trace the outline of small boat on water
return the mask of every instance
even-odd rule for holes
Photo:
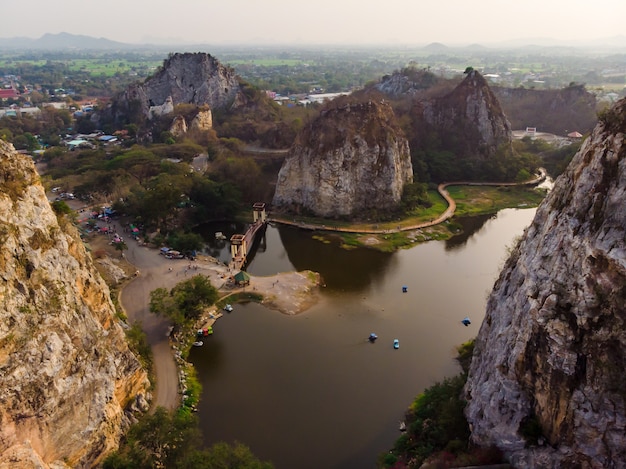
[[[471,322],[469,318],[470,317],[466,317],[461,321],[466,327],[468,326],[472,323]]]
[[[394,349],[399,349],[399,341],[398,339],[394,339],[393,344]]]
[[[401,421],[399,425],[399,430],[402,432],[406,431],[406,423],[403,421]]]
[[[378,337],[375,333],[371,333],[368,338],[369,341],[371,342],[375,342]]]
[[[225,311],[228,312],[232,312],[233,310],[233,308],[231,304],[226,304],[224,308]]]
[[[194,343],[193,341],[193,346],[194,346],[198,347],[203,345],[203,341],[195,341]]]

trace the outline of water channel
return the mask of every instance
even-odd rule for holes
[[[507,250],[533,219],[535,209],[505,209],[494,215],[455,220],[463,224],[464,233],[447,241],[432,241],[390,254],[367,249],[346,250],[333,243],[327,244],[313,239],[310,231],[270,225],[246,270],[253,275],[269,275],[285,271],[310,269],[321,273],[325,283],[319,304],[299,315],[287,316],[254,303],[235,305],[235,310],[217,322],[214,335],[200,348],[193,349],[189,358],[196,368],[204,389],[198,412],[207,445],[220,441],[245,443],[262,460],[271,461],[277,469],[375,469],[377,455],[391,448],[399,433],[398,426],[408,405],[423,389],[461,370],[454,359],[456,346],[476,336],[483,317],[487,297],[507,255]],[[216,230],[228,236],[243,229],[231,224],[204,226],[208,240]],[[210,254],[228,261],[228,243],[211,240]],[[366,339],[372,331],[380,338],[373,344]],[[468,315],[473,323],[466,328],[460,321]],[[400,349],[392,348],[394,338],[400,341]]]

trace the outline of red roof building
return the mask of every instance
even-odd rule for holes
[[[7,88],[9,89],[0,89],[0,99],[2,100],[18,98],[19,94],[16,90],[12,88]]]

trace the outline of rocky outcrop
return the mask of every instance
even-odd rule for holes
[[[383,76],[380,82],[373,86],[375,89],[396,98],[400,97],[413,96],[424,90],[428,89],[438,82],[438,77],[427,69],[419,69],[415,67],[408,67],[389,75]]]
[[[212,114],[211,110],[200,110],[192,120],[189,128],[193,130],[204,131],[212,130],[213,126]]]
[[[518,161],[513,149],[511,127],[497,99],[484,78],[469,66],[465,78],[460,82],[437,77],[427,69],[419,70],[414,67],[408,67],[385,78],[372,87],[375,91],[384,93],[392,98],[396,114],[408,138],[414,165],[420,170],[415,176],[423,181],[475,180],[498,181],[513,181],[524,164]]]
[[[186,134],[188,129],[186,121],[183,116],[175,116],[170,126],[169,131],[174,137],[181,137]]]
[[[448,141],[455,140],[456,147],[447,149],[458,151],[462,150],[465,154],[484,158],[493,157],[498,149],[504,145],[510,147],[512,140],[512,134],[510,125],[497,99],[484,78],[477,71],[471,70],[466,77],[452,92],[441,98],[425,102],[423,109],[423,117],[428,127],[435,129],[441,134],[445,149],[445,135],[449,136]]]
[[[472,440],[481,445],[495,445],[504,451],[515,467],[550,468],[554,467],[621,468],[626,467],[626,275],[626,101],[622,100],[610,112],[606,113],[539,208],[532,223],[506,263],[488,300],[486,316],[480,329],[466,387],[468,402],[466,414],[472,430]]]
[[[212,129],[212,114],[210,110],[200,110],[195,113],[195,116],[191,117],[189,116],[177,115],[173,118],[168,131],[175,137],[183,137],[190,131],[195,131],[204,132]]]
[[[205,53],[178,53],[170,56],[155,74],[143,82],[130,85],[125,92],[115,98],[108,112],[112,113],[114,118],[119,121],[126,117],[136,121],[138,114],[148,118],[164,114],[164,109],[170,109],[169,100],[174,107],[179,104],[192,104],[199,107],[207,106],[211,109],[229,109],[242,104],[245,100],[237,76],[232,68],[224,66],[214,57]]]
[[[274,208],[309,213],[324,217],[358,217],[375,212],[381,213],[397,207],[405,184],[412,182],[412,167],[407,141],[397,123],[391,107],[387,103],[370,101],[357,103],[345,98],[333,102],[313,121],[301,131],[290,153],[280,170],[273,202]]]
[[[597,100],[595,95],[586,90],[584,85],[573,84],[562,89],[553,89],[511,88],[493,87],[492,89],[508,118],[513,129],[524,129],[528,127],[535,127],[538,131],[552,133],[563,136],[572,131],[577,131],[583,134],[589,134],[597,122]]]
[[[106,454],[117,447],[122,431],[130,424],[125,410],[142,402],[148,385],[146,373],[127,345],[124,332],[116,316],[108,288],[98,273],[75,228],[64,218],[57,218],[51,208],[31,159],[18,154],[5,142],[0,141],[0,459],[5,467],[67,467],[86,468],[95,466]]]
[[[174,106],[173,101],[171,96],[168,96],[163,104],[156,106],[150,106],[148,110],[148,119],[150,119],[163,116],[173,112],[174,110]]]

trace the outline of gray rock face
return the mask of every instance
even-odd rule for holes
[[[115,103],[116,112],[134,113],[138,111],[148,118],[157,115],[163,114],[164,110],[182,103],[193,104],[200,106],[208,105],[210,109],[222,109],[238,105],[243,99],[238,79],[233,69],[224,66],[216,59],[207,53],[177,53],[167,59],[157,73],[140,84],[131,85],[122,96]],[[167,102],[171,98],[171,105]]]
[[[75,228],[65,219],[58,220],[51,208],[30,158],[17,154],[12,147],[0,140],[0,445],[0,462],[10,464],[2,467],[69,467],[84,468],[93,467],[109,452],[117,447],[122,431],[130,424],[124,410],[142,397],[148,386],[147,375],[128,347],[122,327],[116,319],[108,288],[98,273]]]
[[[534,220],[507,262],[489,298],[486,315],[480,330],[466,388],[468,403],[466,415],[471,426],[473,440],[482,445],[496,445],[506,453],[515,467],[561,467],[626,468],[626,222],[626,101],[622,99],[595,129],[538,210]],[[540,444],[528,445],[522,434],[531,423],[538,423],[541,429]]]
[[[454,135],[458,139],[465,141],[468,154],[479,155],[483,157],[492,157],[501,145],[511,146],[512,134],[509,122],[506,118],[497,99],[484,78],[477,71],[471,71],[461,84],[446,96],[424,103],[424,118],[427,123],[441,133]]]
[[[273,204],[277,208],[298,212],[303,211],[324,217],[355,217],[376,211],[382,212],[396,207],[400,200],[404,185],[411,182],[413,177],[408,143],[397,123],[389,105],[370,101],[365,103],[350,103],[346,100],[335,103],[301,132],[288,158],[284,163],[279,173]]]

